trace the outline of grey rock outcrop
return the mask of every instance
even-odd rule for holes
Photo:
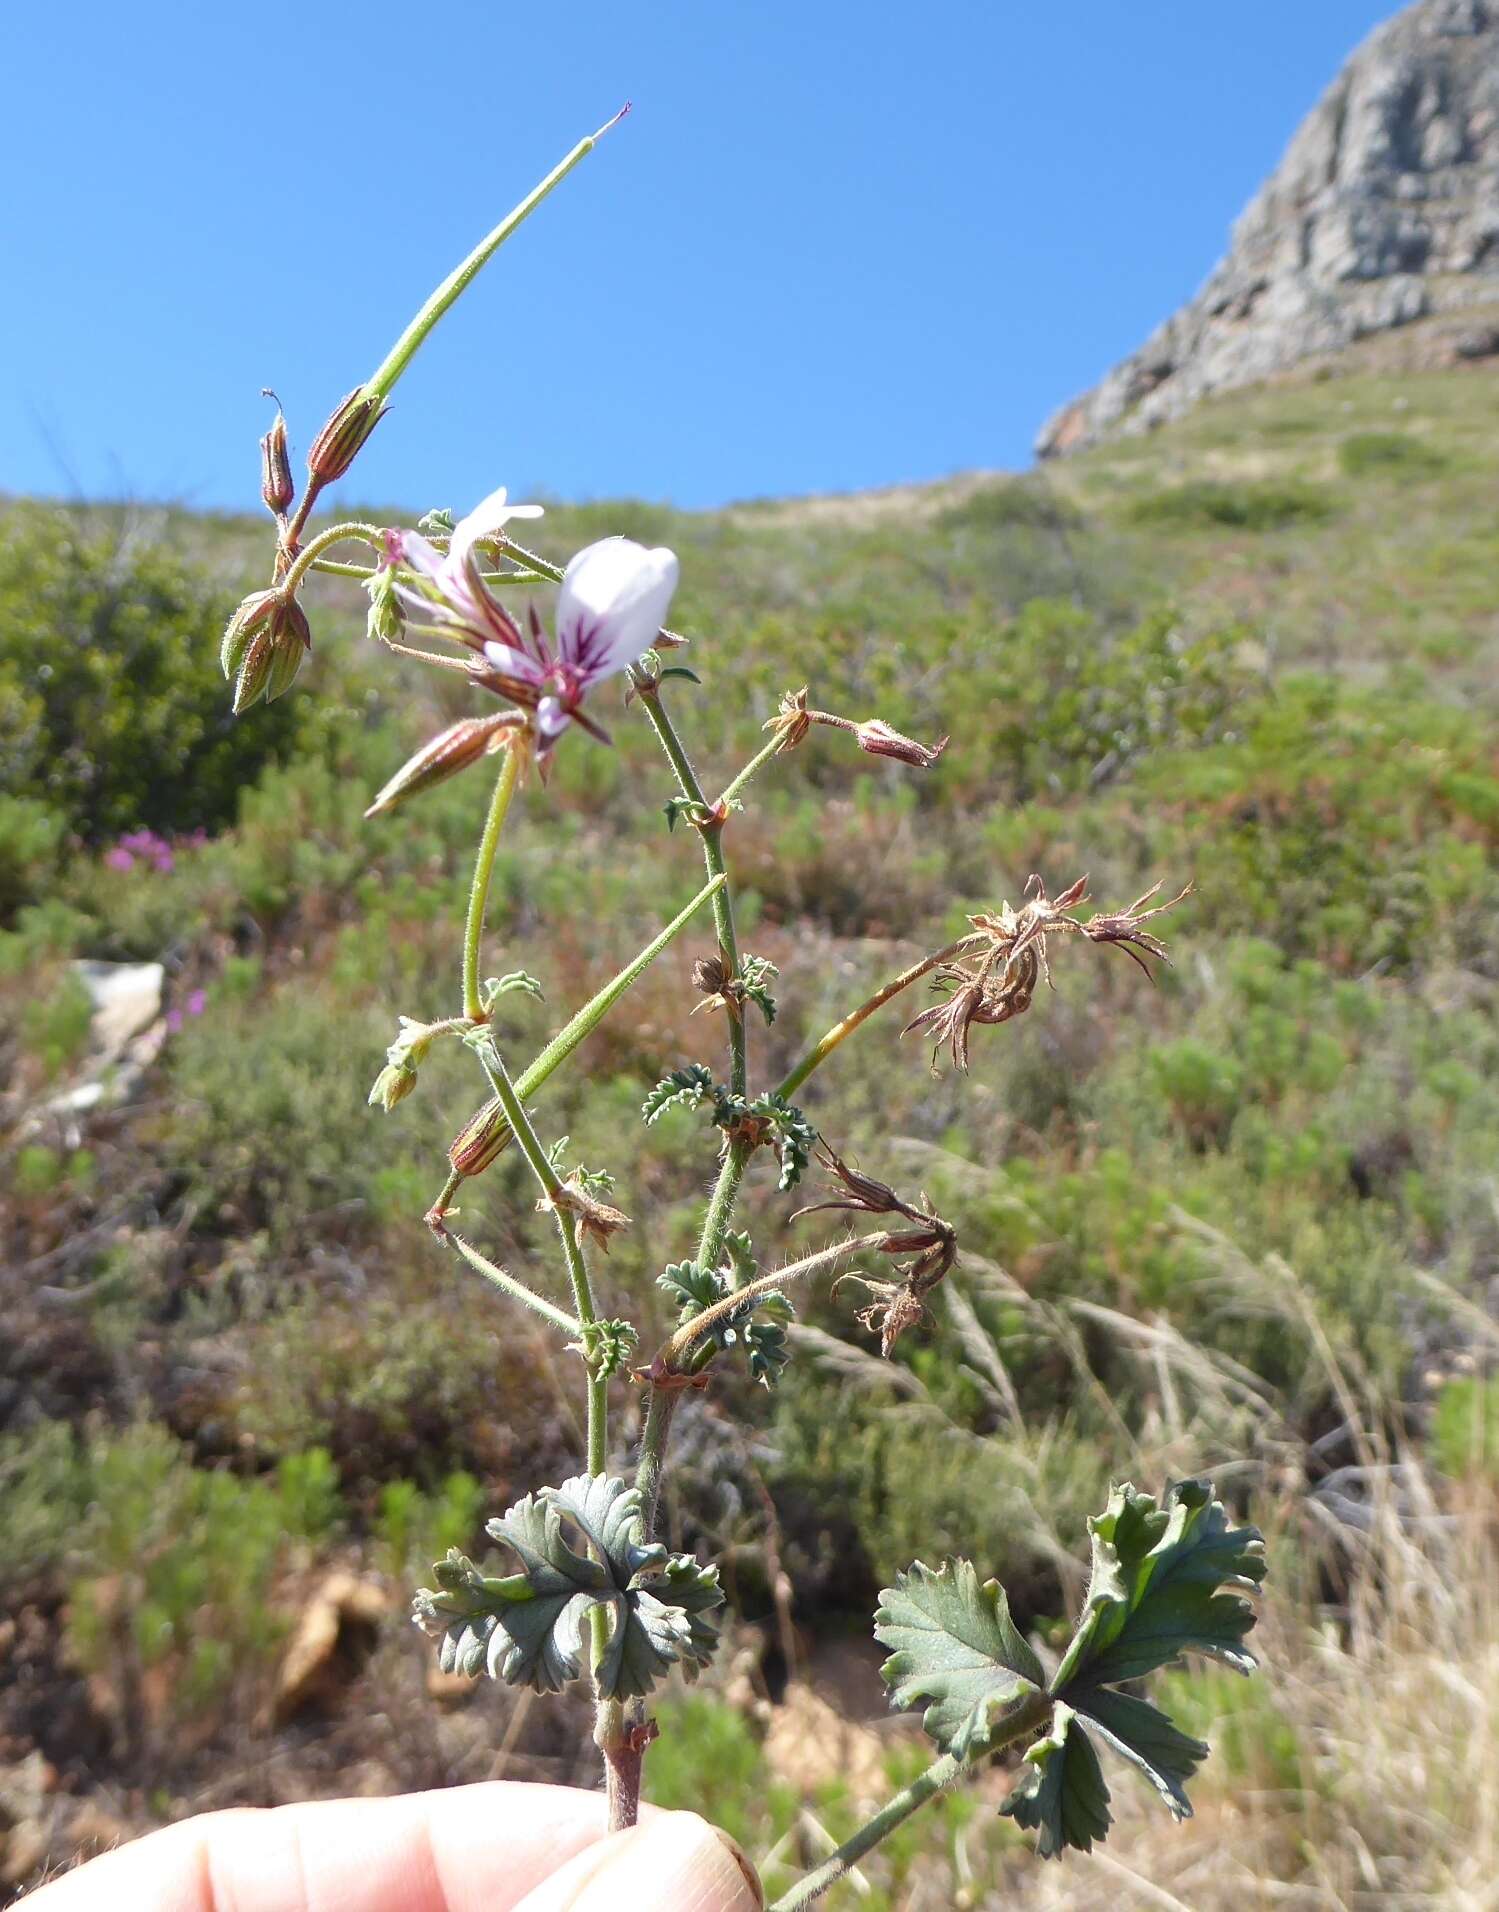
[[[1487,355],[1499,347],[1499,328],[1462,321],[1477,306],[1499,302],[1499,0],[1419,0],[1369,36],[1295,134],[1279,166],[1239,218],[1227,253],[1198,294],[1092,390],[1055,413],[1037,438],[1039,456],[1057,456],[1117,433],[1145,430],[1177,416],[1208,394],[1264,380],[1308,363],[1325,363],[1366,337],[1440,317],[1431,362]]]

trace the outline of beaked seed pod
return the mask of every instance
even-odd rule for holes
[[[286,421],[279,407],[272,427],[260,440],[262,468],[261,496],[268,509],[279,518],[287,511],[295,498],[295,485],[290,464]]]
[[[308,452],[308,469],[319,484],[335,481],[344,475],[384,414],[383,401],[376,395],[366,395],[361,385],[342,400],[318,434]]]

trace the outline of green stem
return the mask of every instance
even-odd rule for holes
[[[577,1012],[515,1081],[516,1093],[528,1102],[560,1065],[599,1024],[622,995],[689,922],[698,909],[716,893],[726,879],[719,876],[703,887],[669,924]]]
[[[720,804],[728,806],[766,763],[779,752],[783,742],[779,735],[771,739],[739,772],[720,794]]]
[[[444,1230],[444,1237],[474,1269],[506,1294],[575,1338],[582,1332],[580,1322],[540,1296],[486,1258],[469,1243],[451,1230]]]
[[[661,702],[659,686],[646,680],[638,672],[633,675],[637,695],[673,769],[683,795],[705,812],[710,809],[705,793],[673,723]],[[714,916],[723,961],[731,979],[739,974],[739,955],[730,893],[726,885],[714,897]],[[728,1018],[731,1057],[731,1088],[739,1097],[747,1094],[747,1048],[743,1016]],[[728,878],[721,840],[722,822],[713,822],[699,827],[708,875]]]
[[[378,546],[381,541],[380,528],[371,524],[350,521],[327,527],[319,532],[304,545],[282,579],[280,588],[289,595],[296,591],[308,571],[323,552],[338,542],[355,538]]]
[[[481,241],[460,265],[432,293],[363,388],[365,394],[382,400],[386,398],[427,336],[499,248],[563,179],[591,152],[601,137],[622,117],[621,113],[591,136],[580,141],[552,171]]]
[[[465,1015],[475,1023],[484,1019],[479,993],[479,969],[484,915],[498,840],[518,778],[522,757],[522,750],[514,744],[507,746],[492,797],[474,869],[466,919],[462,972]]]
[[[857,1863],[860,1859],[921,1806],[964,1774],[966,1764],[949,1753],[938,1758],[907,1787],[897,1794],[819,1866],[807,1874],[771,1906],[768,1912],[802,1912]],[[986,1753],[997,1751],[1031,1734],[1049,1716],[1053,1703],[1048,1694],[1037,1692],[1018,1703],[1006,1720],[1001,1721],[996,1738],[986,1747]]]
[[[979,933],[969,933],[900,973],[833,1026],[809,1048],[779,1085],[776,1094],[789,1098],[813,1072],[850,1034],[883,1005],[927,973],[988,939]]]
[[[575,1218],[565,1205],[563,1185],[508,1074],[491,1032],[487,1054],[480,1057],[515,1138],[553,1210],[561,1242],[582,1340],[587,1349],[588,1332],[597,1320],[587,1267],[578,1238]],[[607,1460],[607,1379],[586,1353],[588,1380],[586,1469],[590,1474],[604,1474]]]

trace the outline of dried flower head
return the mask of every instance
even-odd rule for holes
[[[564,1212],[572,1215],[581,1231],[607,1253],[610,1239],[614,1234],[631,1225],[631,1218],[622,1211],[604,1202],[587,1192],[581,1174],[575,1171],[552,1195],[544,1195],[536,1204],[538,1212],[551,1213]]]
[[[888,1231],[873,1244],[878,1252],[894,1257],[914,1257],[902,1270],[899,1283],[880,1282],[860,1275],[846,1275],[841,1280],[859,1282],[875,1299],[855,1316],[860,1323],[881,1336],[881,1352],[887,1358],[900,1335],[926,1315],[926,1296],[944,1279],[956,1260],[957,1240],[955,1228],[937,1214],[924,1194],[916,1204],[901,1196],[889,1185],[852,1168],[825,1143],[818,1148],[818,1160],[830,1176],[834,1191],[831,1198],[798,1211],[798,1216],[831,1210],[853,1213],[899,1214],[913,1225],[909,1229]]]
[[[1085,875],[1053,899],[1047,896],[1043,880],[1034,874],[1026,884],[1026,900],[1018,909],[1005,902],[998,911],[970,916],[975,931],[955,959],[938,967],[932,983],[945,999],[914,1016],[901,1033],[923,1030],[933,1037],[932,1063],[945,1046],[955,1067],[966,1072],[969,1065],[969,1031],[974,1024],[1001,1024],[1029,1010],[1039,980],[1052,984],[1047,937],[1077,932],[1096,942],[1118,944],[1149,974],[1142,952],[1169,963],[1166,946],[1140,926],[1183,900],[1192,891],[1190,884],[1166,903],[1146,908],[1162,887],[1159,881],[1123,911],[1096,914],[1084,923],[1070,913],[1088,900]]]
[[[766,722],[762,728],[777,735],[779,753],[784,754],[800,744],[813,726],[814,718],[808,707],[809,689],[804,686],[800,690],[783,694],[777,714]]]

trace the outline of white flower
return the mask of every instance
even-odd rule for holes
[[[426,581],[424,589],[395,584],[415,626],[467,644],[481,655],[488,668],[477,673],[486,686],[535,712],[536,735],[545,752],[575,718],[598,737],[605,733],[580,708],[595,684],[626,669],[654,645],[677,584],[680,564],[669,548],[648,549],[625,537],[605,538],[578,551],[565,570],[559,589],[553,645],[533,610],[525,631],[491,593],[479,568],[475,546],[498,532],[509,519],[541,516],[539,505],[509,505],[503,488],[490,495],[455,527],[446,556],[419,534],[400,530],[386,533],[386,564],[406,564]]]

